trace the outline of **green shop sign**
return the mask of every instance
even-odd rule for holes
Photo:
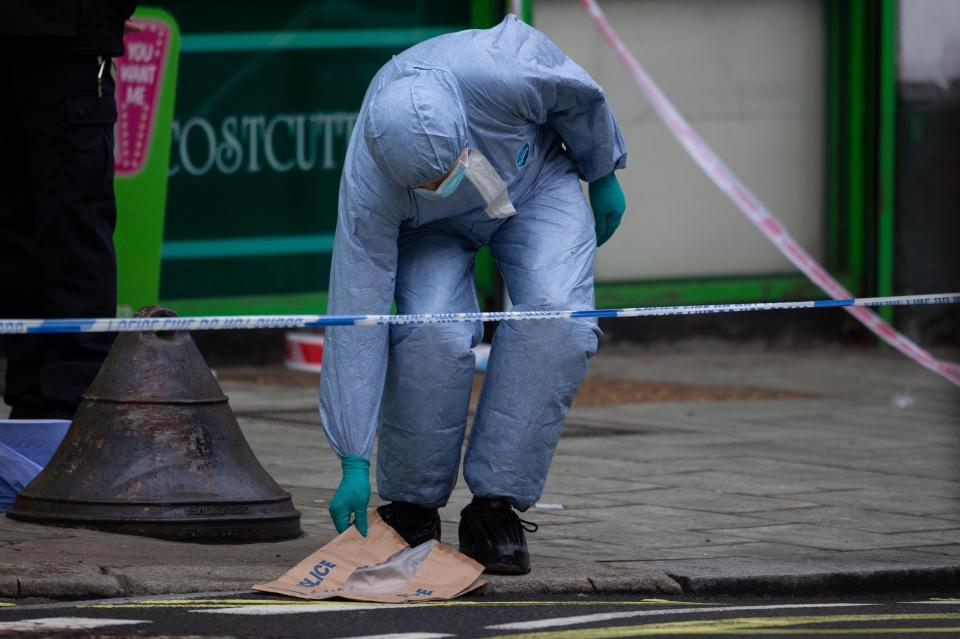
[[[426,38],[476,25],[487,26],[502,16],[499,2],[283,0],[267,3],[202,0],[174,0],[158,3],[179,23],[181,53],[171,140],[168,193],[160,279],[160,299],[181,314],[260,312],[321,312],[324,307],[343,159],[368,82],[390,56]]]

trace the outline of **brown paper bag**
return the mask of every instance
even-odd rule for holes
[[[431,540],[411,549],[402,538],[371,509],[368,515],[368,536],[364,538],[353,526],[299,563],[274,582],[252,586],[257,590],[276,593],[304,599],[319,600],[337,597],[359,601],[390,603],[420,602],[451,599],[476,589],[489,582],[480,578],[483,566],[449,546]]]

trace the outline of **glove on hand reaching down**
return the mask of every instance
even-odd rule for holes
[[[589,183],[589,199],[594,214],[597,243],[598,247],[610,238],[619,225],[626,206],[624,195],[615,174],[612,173],[604,177]]]
[[[351,525],[351,514],[361,535],[367,536],[367,508],[371,494],[369,478],[369,459],[357,456],[342,457],[341,463],[343,475],[341,481],[328,509],[338,533],[344,532]]]

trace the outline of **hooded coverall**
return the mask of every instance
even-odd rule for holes
[[[543,34],[510,15],[494,28],[446,34],[419,44],[394,57],[373,77],[348,147],[340,188],[339,210],[329,291],[330,314],[387,314],[394,300],[399,314],[479,311],[473,276],[475,255],[481,246],[489,246],[516,310],[593,309],[593,280],[596,243],[591,212],[579,182],[597,180],[625,166],[626,147],[602,88]],[[445,505],[456,482],[474,373],[473,347],[482,337],[479,322],[415,326],[335,327],[327,330],[319,409],[327,436],[337,455],[369,457],[379,425],[377,480],[381,498],[435,508]],[[529,508],[541,494],[564,419],[596,347],[599,331],[594,319],[503,321],[496,332],[464,464],[464,476],[474,496],[503,497],[520,511]],[[467,148],[483,153],[505,184],[516,213],[507,217],[490,217],[478,189],[465,179],[451,196],[433,201],[419,197],[411,190],[445,174]]]

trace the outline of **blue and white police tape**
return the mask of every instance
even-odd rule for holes
[[[461,323],[479,321],[566,319],[579,318],[615,318],[706,314],[734,312],[846,307],[870,307],[900,305],[946,304],[960,303],[960,293],[801,301],[620,308],[616,309],[442,313],[399,315],[277,315],[63,319],[14,319],[0,320],[0,334],[33,334],[87,332],[143,332],[288,328]]]

